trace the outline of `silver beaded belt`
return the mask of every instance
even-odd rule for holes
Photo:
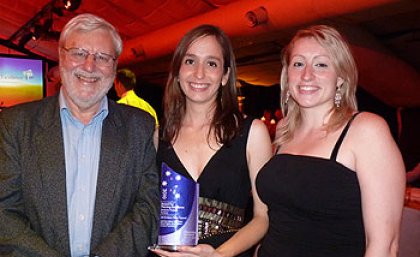
[[[198,227],[199,239],[203,239],[212,236],[224,233],[233,232],[237,231],[243,226],[245,210],[226,203],[222,202],[212,199],[201,197],[199,199],[199,218]]]

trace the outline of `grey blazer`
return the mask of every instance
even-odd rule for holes
[[[58,97],[54,96],[38,101],[3,110],[0,114],[0,248],[13,250],[10,256],[22,256],[57,257],[70,256],[67,215],[64,148],[59,110]],[[155,158],[156,153],[153,143],[153,135],[155,123],[152,117],[139,109],[109,101],[109,113],[103,124],[100,158],[91,245],[91,252],[105,257],[144,256],[148,254],[147,246],[154,243],[157,235],[159,204],[159,178]]]

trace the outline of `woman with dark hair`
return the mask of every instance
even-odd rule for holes
[[[403,161],[397,146],[392,137],[386,122],[379,116],[368,112],[358,113],[355,95],[358,75],[356,65],[348,46],[340,34],[332,27],[320,25],[298,31],[292,40],[283,50],[281,82],[281,107],[284,117],[278,124],[275,142],[276,154],[261,170],[256,180],[258,194],[269,209],[269,228],[258,252],[258,257],[285,256],[289,257],[308,256],[350,257],[397,256],[399,229],[403,205],[405,182]]]
[[[199,245],[195,247],[185,246],[178,247],[178,252],[154,251],[161,256],[237,256],[259,242],[267,230],[268,225],[267,210],[258,197],[255,190],[255,178],[259,170],[271,156],[271,144],[268,132],[264,124],[258,119],[244,118],[238,108],[236,89],[236,72],[235,59],[230,41],[220,28],[210,25],[202,25],[190,31],[182,38],[175,51],[169,77],[164,96],[164,114],[158,150],[158,162],[164,162],[174,170],[200,183]],[[244,224],[244,215],[251,193],[253,200],[253,217],[249,223]],[[244,254],[239,256],[251,256],[251,253]]]

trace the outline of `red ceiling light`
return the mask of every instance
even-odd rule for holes
[[[259,25],[264,24],[268,22],[268,14],[266,8],[262,6],[259,7],[246,13],[246,15],[245,15],[248,22],[248,26],[250,27],[254,27]]]

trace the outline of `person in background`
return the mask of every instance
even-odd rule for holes
[[[117,102],[121,104],[125,104],[139,108],[147,112],[155,118],[156,126],[158,126],[158,120],[157,115],[154,109],[150,104],[140,97],[135,94],[134,89],[136,86],[136,76],[131,70],[127,69],[119,69],[117,72],[116,77],[114,81],[114,86],[117,94],[120,98]]]
[[[420,210],[420,189],[418,186],[420,182],[420,163],[416,163],[418,164],[412,169],[413,170],[407,171],[406,176],[407,182],[405,198],[405,206]]]
[[[60,72],[58,66],[54,66],[48,71],[47,78],[47,85],[46,96],[52,96],[56,94],[60,91],[61,84],[61,80],[59,72]]]
[[[276,122],[276,124],[283,118],[283,114],[281,109],[279,108],[277,108],[274,113],[274,117]]]
[[[59,40],[59,65],[62,84],[59,94],[39,101],[20,105],[3,110],[0,115],[0,252],[5,255],[5,249],[10,250],[11,256],[76,257],[86,256],[121,257],[145,256],[149,253],[146,247],[156,241],[159,215],[159,176],[156,166],[156,153],[153,141],[155,123],[152,117],[139,110],[107,100],[106,93],[112,86],[116,71],[118,57],[122,50],[122,41],[116,29],[109,22],[91,14],[82,14],[73,18],[65,25]]]
[[[348,46],[340,34],[332,26],[318,25],[298,31],[289,44],[283,49],[281,81],[281,106],[284,116],[278,126],[274,143],[276,147],[276,154],[261,170],[256,180],[258,194],[269,210],[269,230],[258,251],[258,257],[286,256],[291,257],[303,256],[356,257],[393,257],[397,256],[400,225],[404,200],[405,182],[404,164],[401,155],[385,120],[375,114],[364,112],[358,113],[355,95],[358,75],[356,65]]]
[[[406,173],[407,181],[407,183],[413,183],[417,181],[420,181],[420,161],[414,168]]]
[[[200,187],[199,242],[198,246],[180,246],[177,253],[160,250],[152,250],[159,255],[164,256],[251,256],[250,252],[239,255],[259,242],[266,232],[268,225],[267,209],[256,194],[254,181],[259,170],[272,155],[270,138],[264,123],[258,119],[246,118],[239,111],[236,94],[236,70],[235,59],[230,41],[220,28],[210,25],[201,25],[188,32],[181,40],[176,48],[172,61],[169,77],[164,96],[164,114],[158,151],[158,164],[164,162],[174,170],[199,183]],[[249,223],[243,224],[245,209],[249,203],[251,193],[253,200],[253,217]],[[227,206],[223,211],[220,206]],[[230,222],[231,226],[224,226]]]
[[[263,117],[262,115],[261,119],[268,128],[270,126],[270,122],[272,118],[271,111],[267,109],[266,108],[263,112]]]
[[[263,113],[263,117],[262,115],[261,120],[265,124],[268,130],[270,137],[271,141],[274,138],[275,134],[276,127],[276,123],[274,118],[272,115],[271,111],[267,109],[265,109]]]

